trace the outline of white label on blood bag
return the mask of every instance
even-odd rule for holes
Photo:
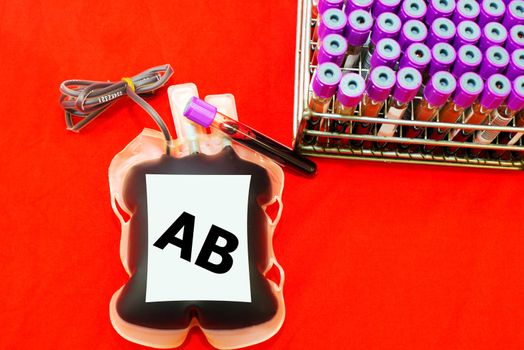
[[[146,174],[148,229],[146,302],[179,301],[189,300],[214,301],[251,302],[251,294],[249,272],[247,224],[249,190],[251,179],[251,175],[190,175]]]
[[[382,124],[378,132],[378,136],[388,137],[392,137],[394,134],[397,127],[397,125],[393,124]],[[395,107],[391,106],[388,110],[386,114],[386,119],[397,120],[401,119],[405,110],[406,109],[399,109]]]

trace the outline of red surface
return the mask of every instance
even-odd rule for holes
[[[0,299],[0,349],[141,349],[118,336],[108,320],[109,297],[128,279],[119,260],[120,227],[110,208],[107,169],[112,157],[145,127],[155,127],[149,117],[130,101],[120,103],[77,135],[66,131],[58,100],[58,84],[67,78],[118,79],[157,64],[171,63],[176,71],[171,83],[196,82],[202,95],[229,92],[236,95],[240,119],[283,142],[291,143],[296,5],[294,1],[103,1],[0,1],[0,33],[2,82],[0,86],[0,107],[2,111],[1,163],[0,274],[3,286]],[[313,181],[286,173],[284,216],[275,234],[276,253],[287,274],[285,289],[287,317],[282,330],[272,339],[253,349],[524,349],[524,256],[522,172],[515,172],[385,164],[356,161],[318,160],[319,174]],[[194,331],[183,346],[184,350],[210,348],[202,334]],[[170,112],[164,89],[150,102],[167,120]]]

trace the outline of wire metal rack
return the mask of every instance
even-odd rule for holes
[[[444,129],[487,130],[516,133],[524,133],[524,127],[515,127],[515,119],[507,126],[503,127],[495,126],[464,124],[462,115],[456,123],[440,123],[438,116],[431,122],[416,121],[413,107],[421,97],[417,96],[406,112],[403,120],[384,119],[384,110],[388,109],[387,102],[377,118],[362,116],[358,106],[353,116],[344,116],[334,113],[334,100],[326,113],[316,113],[309,109],[308,103],[311,92],[310,81],[316,66],[311,64],[311,54],[317,44],[310,39],[316,20],[311,17],[312,4],[310,0],[298,0],[295,77],[294,124],[294,146],[303,155],[348,159],[362,159],[387,162],[408,162],[412,163],[524,170],[524,143],[523,138],[512,146],[499,142],[499,136],[490,144],[482,144],[471,142],[453,142],[449,136],[442,140],[436,141],[428,137],[428,130],[435,128]],[[308,129],[307,122],[311,118],[322,118],[321,124],[327,126],[326,130],[330,130],[329,125],[336,122],[344,122],[348,124],[347,132],[343,133]],[[368,70],[363,65],[368,49],[363,49],[360,59],[357,67],[347,69],[343,68],[343,72],[354,72],[366,77]],[[388,137],[378,136],[377,132],[382,124],[398,124],[396,136]],[[424,133],[417,138],[410,138],[403,135],[403,128],[410,126],[424,128]],[[352,133],[357,122],[371,125],[369,134]],[[447,153],[446,148],[457,147],[461,150],[454,154]],[[479,156],[473,156],[468,150],[475,149],[482,151]]]

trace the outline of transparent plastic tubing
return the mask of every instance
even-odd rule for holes
[[[308,175],[312,175],[316,173],[316,164],[312,161],[302,156],[286,146],[257,131],[246,125],[218,111],[215,107],[200,99],[193,97],[187,105],[184,114],[187,118],[196,123],[205,127],[211,127],[223,133],[235,141],[274,160],[282,166],[287,167]]]

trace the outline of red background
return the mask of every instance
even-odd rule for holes
[[[202,95],[230,92],[235,95],[241,120],[287,144],[291,144],[292,126],[296,1],[185,0],[171,1],[5,1],[0,2],[1,131],[0,262],[0,349],[141,349],[121,338],[111,327],[108,315],[109,297],[128,279],[119,261],[119,224],[110,207],[107,169],[113,156],[145,127],[155,127],[151,119],[130,101],[120,102],[79,134],[67,133],[58,100],[60,81],[75,78],[117,80],[158,64],[171,63],[176,71],[171,83],[196,82]],[[284,197],[284,215],[275,235],[275,251],[286,272],[285,296],[288,316],[277,336],[253,349],[463,349],[524,348],[524,259],[522,173],[517,172],[327,160],[318,160],[319,175],[311,180],[287,173]],[[150,102],[172,126],[165,88]],[[192,332],[183,349],[210,348],[201,332]]]

